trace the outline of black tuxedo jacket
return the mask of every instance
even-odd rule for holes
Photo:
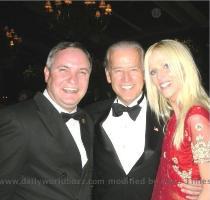
[[[91,200],[91,187],[92,165],[93,125],[92,121],[86,113],[80,121],[81,136],[87,153],[88,161],[82,169],[80,154],[75,142],[67,127],[58,112],[48,100],[39,92],[34,98],[28,101],[4,108],[0,110],[0,195],[0,200],[78,200]]]
[[[114,148],[110,140],[102,126],[102,124],[107,117],[110,111],[113,100],[107,100],[105,101],[96,103],[89,106],[85,108],[93,119],[95,123],[96,129],[94,140],[94,175],[95,183],[93,192],[95,200],[149,200],[151,196],[153,185],[157,170],[161,149],[163,135],[162,128],[151,111],[149,107],[147,108],[146,125],[145,147],[143,155],[139,159],[129,173],[126,175]]]

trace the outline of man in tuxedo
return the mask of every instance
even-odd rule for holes
[[[129,41],[121,41],[114,44],[108,48],[105,59],[105,70],[107,81],[111,84],[112,88],[116,95],[116,99],[111,99],[95,103],[86,107],[87,110],[95,122],[96,130],[94,141],[94,175],[95,183],[93,192],[95,200],[149,200],[151,196],[156,173],[158,167],[163,135],[163,124],[158,122],[148,105],[144,90],[143,60],[144,54],[144,50],[137,42]],[[192,191],[195,192],[193,187]]]
[[[67,200],[91,200],[91,194],[92,161],[93,128],[93,123],[86,113],[77,107],[78,104],[85,94],[87,90],[92,66],[90,53],[78,43],[62,42],[55,46],[49,53],[44,71],[45,82],[47,86],[43,93],[37,93],[33,99],[1,109],[0,114],[0,179],[1,183],[0,190],[0,199],[3,200]]]

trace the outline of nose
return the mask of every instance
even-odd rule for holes
[[[124,71],[123,74],[123,79],[125,82],[129,82],[131,78],[130,77],[130,73],[128,71]]]
[[[76,84],[78,81],[78,74],[77,73],[69,72],[67,78],[70,83],[72,83]]]
[[[157,79],[160,80],[166,76],[166,72],[162,69],[159,69],[157,73]]]

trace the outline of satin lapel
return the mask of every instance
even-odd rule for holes
[[[93,168],[92,167],[92,163],[93,155],[92,157],[93,152],[92,151],[91,146],[93,146],[91,139],[90,131],[88,127],[87,120],[87,119],[85,116],[83,117],[79,120],[80,126],[80,128],[81,138],[86,151],[87,159],[88,157],[87,163],[83,166],[82,170],[81,179],[85,180],[86,178],[84,177],[88,176],[87,169]]]
[[[87,115],[85,115],[79,120],[80,126],[81,138],[84,145],[85,149],[86,150],[88,159],[89,159],[91,151],[91,149],[92,145],[93,145],[91,140],[92,136],[91,137],[92,133],[89,131],[91,131],[88,124],[86,123],[88,123],[87,120]],[[80,109],[78,108],[78,110],[82,110]]]
[[[49,131],[49,133],[53,136],[57,136],[57,131],[56,131],[58,126],[57,123],[55,123],[58,118],[58,112],[53,106],[44,96],[42,93],[37,93],[39,94],[35,95],[34,100],[38,107],[38,114],[46,127]]]
[[[151,150],[153,151],[160,150],[160,147],[162,143],[163,133],[162,125],[160,124],[159,123],[154,113],[154,111],[153,113],[148,105],[147,113],[146,124],[146,141],[145,150]]]
[[[73,160],[75,165],[75,168],[78,168],[78,163],[81,168],[82,168],[80,155],[79,150],[71,134],[68,129],[68,128],[62,119],[58,112],[49,101],[45,98],[43,94],[39,93],[34,97],[34,99],[39,109],[40,110],[37,111],[40,118],[46,127],[49,131],[50,134],[54,137],[57,142],[61,144],[61,148],[65,149],[65,152],[69,154],[69,159]]]
[[[99,137],[103,144],[102,145],[105,149],[106,151],[110,153],[113,157],[114,162],[121,168],[124,173],[124,170],[118,156],[114,147],[110,139],[106,133],[103,127],[102,126],[103,123],[106,119],[110,111],[110,106],[109,109],[107,109],[104,113],[104,114],[100,120],[100,123],[98,125],[97,137]]]
[[[144,152],[140,158],[134,166],[131,171],[131,173],[132,173],[140,167],[142,167],[150,158],[155,152],[157,150],[159,150],[161,144],[162,138],[162,130],[157,120],[156,120],[155,115],[154,115],[148,105],[147,109],[146,120],[146,126],[145,141],[145,145]]]

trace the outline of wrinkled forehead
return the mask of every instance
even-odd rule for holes
[[[68,48],[58,51],[60,52],[57,52],[54,58],[54,60],[53,64],[62,63],[71,63],[77,65],[75,64],[83,65],[89,67],[90,67],[90,63],[88,57],[81,49],[77,48],[74,48],[70,47],[72,48]]]
[[[111,50],[109,56],[108,60],[108,64],[109,66],[122,65],[127,65],[125,64],[132,65],[142,65],[142,59],[141,52],[136,48],[126,47],[122,47],[120,48],[116,48]]]
[[[78,48],[68,47],[70,48],[66,48],[61,50],[56,53],[55,57],[69,56],[70,57],[81,58],[89,60],[88,59],[87,55],[80,49]]]

